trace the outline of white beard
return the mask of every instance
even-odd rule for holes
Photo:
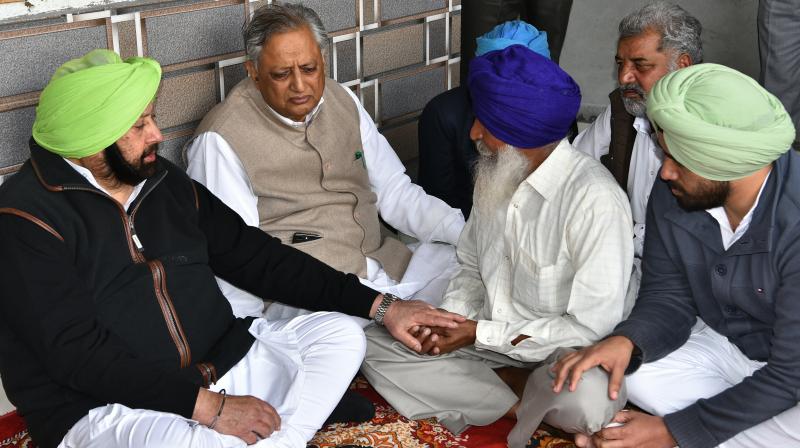
[[[475,184],[473,202],[476,209],[487,216],[491,216],[494,212],[505,209],[511,197],[519,186],[527,177],[530,173],[530,161],[513,146],[507,145],[496,152],[491,152],[485,145],[482,140],[477,140],[476,146],[480,155],[475,168]]]

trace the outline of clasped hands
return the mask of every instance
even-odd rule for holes
[[[464,347],[474,344],[476,339],[477,322],[473,320],[465,319],[454,327],[430,326],[423,325],[412,328],[410,332],[416,339],[419,343],[421,348],[417,351],[422,354],[435,355],[446,354]]]

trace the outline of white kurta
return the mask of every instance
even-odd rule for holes
[[[636,257],[641,259],[645,230],[645,221],[647,204],[653,184],[658,176],[663,159],[663,151],[658,145],[656,136],[652,131],[649,121],[645,118],[637,117],[634,121],[633,127],[636,133],[626,187],[628,193],[634,225],[634,246]],[[598,160],[609,152],[611,136],[611,108],[609,105],[586,130],[582,132],[575,138],[573,145],[576,149],[589,155]]]
[[[482,216],[481,210],[475,208],[459,241],[458,253],[461,269],[448,288],[442,307],[478,321],[475,347],[500,353],[524,362],[540,362],[560,347],[574,347],[590,345],[608,334],[630,312],[636,294],[628,288],[632,269],[633,251],[630,208],[627,199],[608,172],[595,161],[576,151],[565,139],[542,164],[516,189],[508,203],[500,206],[494,216]],[[510,342],[523,334],[531,337],[515,345]]]
[[[370,185],[377,198],[377,208],[380,215],[387,223],[399,231],[417,239],[420,243],[411,247],[414,253],[404,276],[399,283],[390,279],[376,260],[367,257],[367,278],[362,278],[362,283],[375,289],[404,297],[413,296],[436,304],[440,302],[442,293],[457,266],[453,245],[457,242],[464,224],[464,218],[459,210],[450,207],[438,198],[428,195],[405,174],[405,167],[387,141],[380,133],[369,115],[350,89],[344,89],[350,94],[358,109],[360,122],[360,132]],[[187,150],[188,174],[204,185],[239,214],[248,225],[259,226],[257,199],[243,164],[228,143],[217,133],[207,132],[199,135],[190,142]],[[264,307],[262,300],[219,279],[221,289],[232,304],[237,316],[261,315]],[[284,318],[304,313],[304,311],[278,304],[272,304],[266,311],[267,318]],[[270,109],[281,121],[291,126],[300,126],[305,124],[292,121]],[[309,123],[324,105],[323,101],[306,117]]]

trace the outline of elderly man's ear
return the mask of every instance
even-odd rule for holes
[[[248,77],[256,81],[258,80],[258,72],[253,61],[249,60],[247,60],[244,64]]]

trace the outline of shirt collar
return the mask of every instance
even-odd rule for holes
[[[561,188],[567,177],[565,174],[571,171],[573,162],[569,150],[571,146],[567,139],[562,139],[561,141],[543,163],[524,180],[547,200],[550,200]]]
[[[762,183],[756,199],[751,207],[743,218],[735,231],[734,232],[731,228],[730,222],[723,206],[708,209],[705,211],[717,220],[721,227],[725,226],[728,231],[732,233],[734,237],[739,237],[748,229],[753,216],[754,211],[758,205],[768,180],[772,173],[771,169]]]
[[[635,117],[634,121],[633,126],[639,133],[643,133],[649,135],[651,132],[651,126],[648,118],[642,117]]]
[[[320,108],[324,102],[324,97],[321,97],[319,102],[310,113],[306,115],[305,119],[306,120],[302,122],[294,121],[289,118],[283,116],[276,111],[267,104],[266,106],[269,111],[279,120],[288,126],[296,128],[302,127],[310,125]]]
[[[109,196],[111,196],[111,194],[99,184],[89,169],[77,164],[66,158],[64,159],[67,163],[87,180],[92,185]],[[146,179],[135,186],[131,194],[125,204],[123,204],[126,211],[139,194],[146,181]]]

